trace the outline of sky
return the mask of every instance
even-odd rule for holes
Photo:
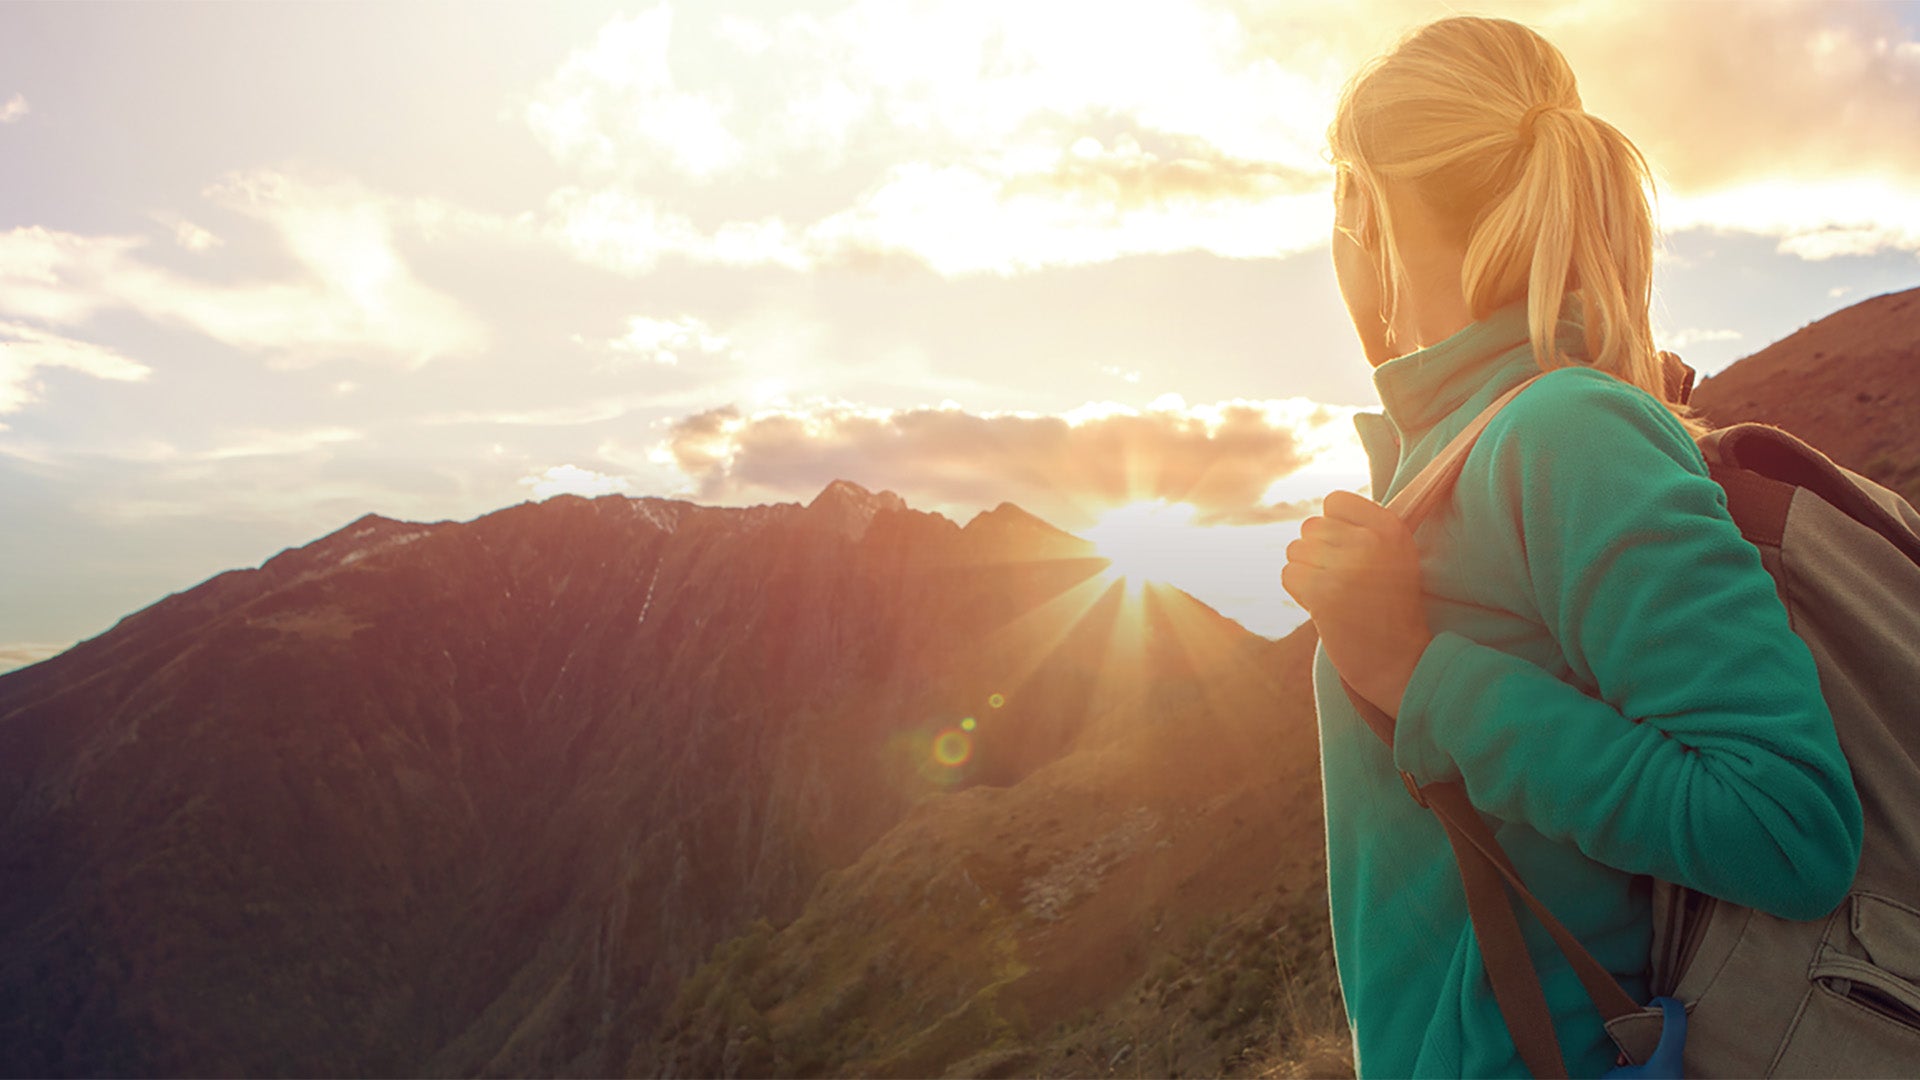
[[[1326,490],[1366,484],[1350,415],[1378,402],[1331,274],[1325,129],[1344,79],[1408,29],[1458,10],[1520,18],[1567,52],[1587,107],[1635,139],[1660,175],[1656,334],[1706,374],[1850,303],[1920,280],[1920,4],[1547,2],[1466,7],[1411,0],[1317,4],[1230,0],[479,3],[0,4],[0,671],[54,654],[173,592],[318,538],[369,512],[409,521],[461,520],[561,493],[675,497],[715,506],[806,501],[841,478],[959,521],[1009,500],[1191,593],[1260,634],[1279,635],[1302,618],[1278,586],[1283,547]]]

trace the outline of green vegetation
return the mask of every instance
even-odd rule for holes
[[[1133,948],[1145,957],[1140,976],[1101,1006],[1086,1008],[1032,1032],[1005,993],[1025,972],[1007,919],[993,919],[968,928],[979,935],[968,972],[976,988],[956,1000],[938,971],[914,971],[874,934],[805,919],[779,931],[763,920],[713,950],[708,960],[683,982],[647,1060],[636,1059],[634,1071],[678,1075],[1230,1076],[1327,1075],[1350,1069],[1348,1044],[1328,945],[1324,906],[1316,890],[1302,895],[1275,894],[1260,908],[1198,916],[1156,952],[1150,931]]]

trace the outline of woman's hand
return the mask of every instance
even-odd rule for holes
[[[1299,539],[1290,544],[1281,578],[1284,589],[1312,616],[1332,664],[1359,694],[1391,716],[1397,716],[1409,680],[1432,637],[1425,617],[1417,549],[1412,534],[1396,514],[1356,492],[1336,491],[1325,498],[1323,515],[1305,519]]]

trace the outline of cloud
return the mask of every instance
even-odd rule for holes
[[[214,433],[206,446],[187,449],[165,439],[116,439],[83,449],[69,448],[59,455],[44,445],[17,443],[0,447],[0,452],[41,464],[73,464],[82,460],[168,466],[168,480],[211,480],[217,483],[217,473],[224,463],[249,459],[309,456],[318,462],[331,458],[330,446],[365,440],[365,432],[339,427],[322,427],[296,431],[256,428],[230,429]]]
[[[1324,131],[1344,79],[1401,32],[1446,11],[1415,0],[1303,7],[1239,1],[1141,0],[1121,19],[1075,5],[999,0],[859,0],[836,8],[762,17],[664,5],[610,24],[563,63],[526,108],[527,124],[579,182],[554,195],[550,235],[591,264],[641,274],[668,260],[797,268],[909,258],[948,276],[1020,273],[1160,253],[1203,251],[1231,258],[1280,257],[1325,244],[1330,175],[1322,156]],[[1920,251],[1920,143],[1904,134],[1920,128],[1920,44],[1886,5],[1673,5],[1565,0],[1554,3],[1493,3],[1486,10],[1536,25],[1570,55],[1589,107],[1637,139],[1666,179],[1666,228],[1733,230],[1779,237],[1782,251],[1809,259],[1893,249]]]
[[[1170,395],[1143,411],[1111,403],[1091,403],[1067,414],[971,413],[954,406],[892,410],[836,402],[744,412],[731,404],[674,420],[653,459],[672,464],[691,480],[697,497],[724,502],[773,495],[806,499],[836,478],[900,492],[912,505],[982,508],[1008,499],[1067,528],[1085,527],[1110,508],[1150,499],[1193,505],[1199,524],[1249,524],[1300,514],[1299,506],[1275,507],[1263,498],[1278,479],[1297,472],[1325,448],[1351,439],[1350,410],[1297,399],[1270,401],[1236,400],[1192,407]]]
[[[531,488],[533,499],[542,500],[558,494],[575,494],[590,498],[609,494],[624,493],[630,490],[630,480],[579,468],[571,464],[563,464],[521,478],[520,484]]]
[[[109,309],[129,309],[156,321],[183,325],[222,343],[262,355],[277,366],[300,366],[327,358],[388,359],[414,368],[436,358],[471,355],[486,345],[486,328],[454,300],[420,283],[399,255],[396,233],[413,208],[385,200],[350,184],[316,185],[273,172],[234,173],[205,193],[218,206],[263,224],[291,258],[297,272],[280,280],[222,283],[185,276],[138,257],[147,240],[130,236],[82,236],[33,226],[0,234],[0,313],[58,325],[73,325]],[[174,238],[188,247],[211,242],[211,235],[181,221]]]
[[[1233,194],[1179,199],[1124,196],[1115,191],[1074,191],[1058,170],[1024,176],[998,174],[978,166],[930,167],[916,164],[895,167],[879,188],[849,209],[807,229],[808,246],[827,261],[844,262],[879,255],[909,256],[947,277],[981,273],[1006,274],[1106,262],[1128,256],[1201,250],[1232,258],[1264,258],[1306,250],[1325,241],[1329,197],[1318,191],[1250,198]]]
[[[1909,134],[1920,129],[1920,46],[1896,5],[1808,3],[1718,5],[1569,1],[1551,4],[1502,4],[1492,10],[1535,26],[1565,52],[1580,81],[1585,106],[1622,129],[1646,153],[1662,178],[1661,223],[1668,232],[1696,228],[1778,237],[1780,252],[1812,260],[1890,250],[1920,251],[1920,143]]]
[[[1718,329],[1684,328],[1670,333],[1656,331],[1655,336],[1656,346],[1661,349],[1679,352],[1697,344],[1712,342],[1740,340],[1743,336],[1742,332],[1724,328]]]
[[[492,410],[471,410],[449,413],[434,413],[418,418],[418,423],[428,425],[492,424],[514,426],[578,426],[595,424],[621,417],[638,407],[650,403],[651,398],[626,396],[565,405],[531,408]]]
[[[666,3],[630,18],[618,17],[601,28],[592,44],[571,54],[525,111],[528,124],[556,158],[592,173],[643,174],[660,167],[702,180],[739,163],[746,148],[726,124],[730,109],[724,97],[679,89],[668,58],[675,14]]]
[[[138,237],[88,237],[26,225],[0,234],[0,316],[12,316],[55,325],[76,325],[117,302],[96,283],[132,263],[131,254],[146,242]]]
[[[30,439],[0,440],[0,456],[19,461],[24,469],[68,495],[67,506],[107,530],[131,530],[123,535],[160,535],[145,530],[172,522],[245,526],[289,542],[304,542],[371,511],[402,520],[430,521],[471,517],[517,501],[525,490],[514,482],[527,471],[524,459],[489,454],[483,438],[425,447],[358,431],[324,426],[295,426],[285,431],[221,430],[195,440],[163,440],[137,434],[116,443],[83,447],[69,444],[52,447]]]
[[[70,648],[75,643],[56,644],[40,642],[12,642],[0,644],[0,674],[30,665],[59,654]]]
[[[1581,80],[1587,107],[1617,123],[1647,151],[1677,191],[1696,194],[1768,180],[1823,180],[1912,174],[1920,163],[1920,147],[1906,134],[1920,128],[1920,55],[1896,5],[1787,3],[1736,6],[1643,3],[1567,3],[1518,9],[1564,50]],[[1647,62],[1657,37],[1658,63]]]
[[[803,240],[778,218],[729,221],[708,232],[700,229],[684,214],[663,210],[656,199],[619,188],[588,191],[576,186],[558,190],[548,199],[547,237],[589,264],[625,273],[650,273],[663,259],[676,257],[699,262],[733,266],[772,265],[804,270],[818,262]]]
[[[1815,180],[1779,179],[1742,184],[1702,194],[1670,197],[1662,203],[1662,220],[1669,229],[1699,228],[1752,233],[1779,238],[1778,251],[1812,261],[1891,250],[1920,252],[1920,179],[1904,180],[1869,179]]]
[[[37,369],[66,368],[98,378],[120,381],[144,381],[151,373],[151,369],[106,347],[53,334],[22,323],[0,321],[0,414],[15,412],[40,399],[44,389],[34,376]]]
[[[338,427],[325,427],[296,432],[255,429],[237,433],[239,440],[198,453],[194,456],[203,460],[221,460],[231,458],[302,454],[332,445],[365,439],[364,432]]]
[[[376,350],[415,366],[436,358],[474,353],[485,345],[483,326],[450,298],[419,283],[401,258],[394,241],[398,208],[354,185],[313,185],[283,174],[262,171],[233,175],[207,192],[216,203],[264,223],[274,231],[306,274],[306,280],[291,284],[243,286],[210,293],[204,286],[180,287],[172,282],[160,289],[151,307],[173,313],[220,340],[298,360]]]
[[[175,240],[183,248],[190,251],[201,252],[220,245],[222,241],[209,231],[185,220],[179,220],[175,227]]]
[[[16,122],[22,119],[31,111],[27,101],[23,95],[16,92],[7,99],[4,103],[0,103],[0,124],[7,124]]]
[[[637,360],[665,365],[677,365],[682,355],[713,355],[725,352],[730,344],[725,336],[715,333],[702,321],[691,316],[684,316],[678,319],[662,319],[643,316],[634,316],[629,319],[627,333],[606,343],[606,347],[627,361]],[[615,368],[627,365],[616,362],[607,366]]]
[[[549,203],[550,235],[590,263],[633,273],[649,272],[663,259],[800,268],[897,256],[919,259],[943,274],[1000,273],[1104,261],[1132,254],[1204,250],[1236,257],[1282,255],[1324,242],[1327,168],[1320,155],[1321,131],[1344,72],[1324,63],[1290,66],[1256,54],[1237,20],[1180,0],[1154,0],[1125,19],[1094,19],[1051,4],[866,1],[826,14],[798,13],[765,20],[660,7],[606,24],[593,42],[568,58],[526,109],[527,123],[555,157],[585,181],[557,191]],[[809,196],[760,205],[715,196],[712,182],[773,178]],[[717,224],[699,225],[686,207],[723,205]]]

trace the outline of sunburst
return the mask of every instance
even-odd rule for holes
[[[1110,510],[1081,535],[1093,542],[1099,554],[1111,562],[1107,574],[1126,582],[1129,592],[1137,594],[1148,582],[1168,582],[1180,576],[1191,559],[1195,509],[1191,504],[1155,500],[1134,502]]]

